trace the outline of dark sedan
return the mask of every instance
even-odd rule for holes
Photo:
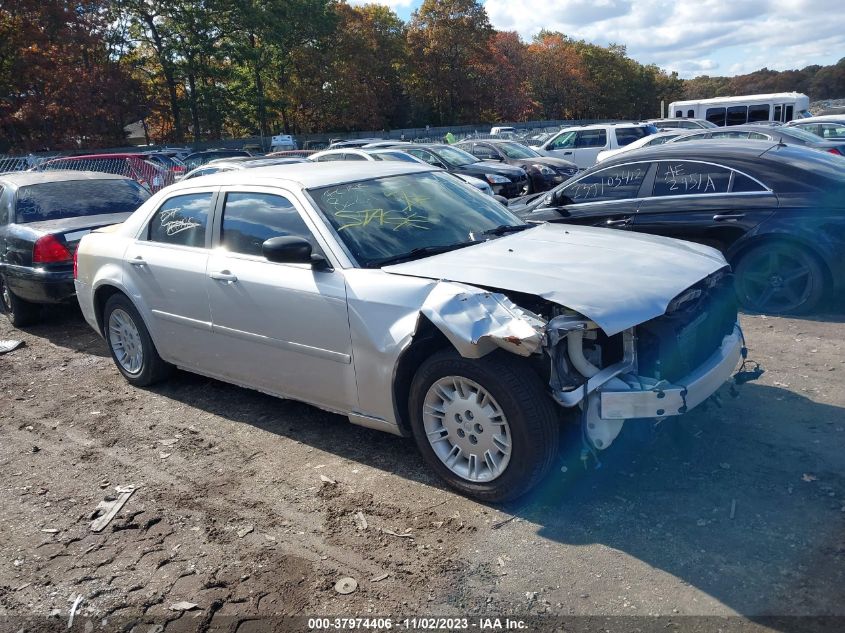
[[[626,153],[593,167],[549,193],[537,195],[522,204],[511,204],[509,208],[529,222],[549,221],[610,227],[678,238],[712,246],[723,252],[733,267],[738,298],[749,310],[771,313],[799,313],[811,311],[827,293],[841,292],[845,283],[845,158],[801,147],[752,141],[671,143]]]
[[[39,304],[61,303],[75,299],[73,255],[81,238],[94,229],[122,222],[149,197],[147,190],[131,179],[108,174],[88,172],[20,172],[0,175],[0,294],[4,313],[15,327],[33,322],[39,315]]]
[[[552,188],[578,173],[578,166],[569,161],[541,155],[533,149],[515,141],[499,140],[475,140],[469,139],[453,145],[466,151],[482,160],[502,162],[525,170],[530,180],[530,192],[542,192]]]
[[[794,145],[799,145],[840,155],[845,155],[845,140],[825,140],[808,131],[792,127],[766,125],[762,124],[756,125],[748,124],[698,132],[694,132],[672,139],[669,143],[696,141],[706,139],[720,140],[743,139],[766,141]]]
[[[445,144],[400,144],[395,147],[430,164],[441,168],[452,173],[475,177],[489,183],[495,195],[499,195],[505,198],[514,198],[527,193],[530,186],[528,176],[523,169],[499,163],[482,161],[464,150]]]

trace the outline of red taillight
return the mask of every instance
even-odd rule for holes
[[[78,247],[74,252],[73,257],[73,278],[76,279],[78,278],[78,249],[79,251]]]
[[[67,247],[63,244],[53,235],[46,235],[37,240],[33,248],[33,263],[53,263],[68,262],[72,260],[71,255]]]
[[[181,166],[174,166],[172,169],[172,171],[180,173],[184,172],[186,169],[185,167]]]
[[[828,152],[837,155],[842,155],[842,151],[841,153],[837,148],[831,148],[826,151]]]

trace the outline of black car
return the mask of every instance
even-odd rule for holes
[[[39,313],[39,304],[54,304],[75,299],[73,255],[81,238],[93,229],[122,222],[150,196],[147,190],[131,179],[103,173],[85,172],[21,172],[0,175],[0,293],[4,312],[13,325],[22,326],[35,320]]]
[[[184,158],[182,162],[184,163],[187,171],[195,169],[213,160],[224,158],[245,157],[251,157],[250,153],[244,150],[204,150],[206,151],[197,152],[190,154]]]
[[[811,311],[828,291],[841,292],[845,281],[845,158],[797,146],[748,141],[671,143],[621,154],[586,171],[552,191],[534,196],[522,204],[510,202],[509,208],[527,221],[550,221],[618,228],[688,240],[718,248],[733,266],[738,299],[749,310],[772,313],[798,313]]]
[[[474,177],[489,183],[494,194],[510,199],[528,193],[530,185],[528,176],[523,169],[507,165],[482,161],[471,154],[463,150],[450,145],[440,144],[401,144],[396,147],[430,164],[450,172]]]
[[[533,149],[516,141],[502,140],[475,140],[469,139],[453,145],[462,149],[482,160],[502,162],[523,169],[528,174],[530,183],[529,193],[549,190],[578,173],[578,166],[571,162],[563,159],[543,156]]]
[[[780,126],[774,126],[763,124],[748,124],[690,133],[679,137],[669,142],[674,143],[696,141],[706,139],[718,140],[745,139],[767,141],[809,147],[839,155],[845,155],[845,140],[829,140],[823,139],[808,131],[792,127]]]

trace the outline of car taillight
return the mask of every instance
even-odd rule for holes
[[[33,263],[52,263],[67,262],[71,260],[71,255],[66,246],[62,243],[53,235],[47,235],[38,239],[34,244],[32,257]]]
[[[79,252],[78,246],[77,248],[74,252],[73,257],[73,278],[76,279],[78,278],[78,250]]]
[[[836,148],[831,148],[826,151],[832,154],[839,155],[844,155]]]
[[[186,171],[186,168],[182,166],[174,166],[172,169],[172,171],[180,173]]]

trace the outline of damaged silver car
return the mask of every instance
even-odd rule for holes
[[[104,336],[119,371],[134,385],[143,386],[164,378],[174,366],[342,414],[357,424],[414,438],[425,460],[450,486],[484,501],[504,501],[525,493],[545,476],[555,461],[561,426],[567,419],[583,425],[585,442],[594,450],[608,449],[626,420],[684,414],[714,393],[732,374],[745,350],[726,263],[720,252],[704,246],[657,237],[575,226],[525,224],[501,205],[437,169],[415,164],[333,162],[313,165],[285,165],[217,174],[174,185],[156,194],[123,224],[84,236],[77,252],[76,294],[88,323]]]

